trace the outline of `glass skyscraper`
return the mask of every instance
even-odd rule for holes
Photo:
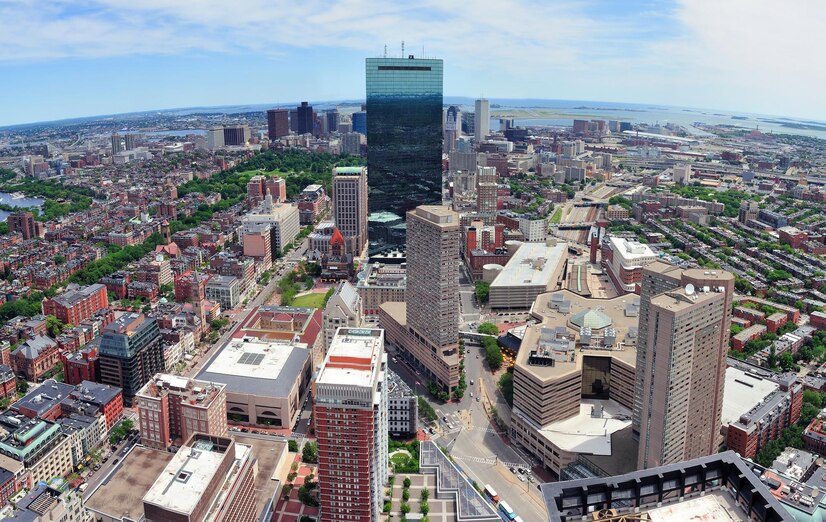
[[[407,211],[423,204],[441,204],[442,198],[443,84],[443,61],[439,59],[417,59],[411,58],[366,58],[366,87],[369,208],[372,215],[386,217],[388,212],[404,218]],[[371,227],[371,252],[403,243],[404,234],[384,234],[375,238]]]

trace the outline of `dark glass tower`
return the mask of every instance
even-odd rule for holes
[[[443,61],[439,59],[416,59],[411,58],[366,58],[367,154],[369,194],[369,207],[372,220],[387,221],[388,213],[404,218],[406,212],[424,204],[442,204],[443,80]],[[374,230],[382,227],[370,227],[371,252],[388,247],[399,246],[405,242],[397,224],[395,233],[374,234]]]

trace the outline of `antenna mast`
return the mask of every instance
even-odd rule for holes
[[[401,46],[401,57],[404,58],[404,42],[402,39]]]
[[[384,58],[387,58],[387,46],[385,43],[384,48]]]

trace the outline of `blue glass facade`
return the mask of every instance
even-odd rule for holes
[[[403,218],[407,211],[423,204],[440,204],[442,200],[443,81],[443,61],[438,59],[368,58],[366,64],[367,149],[369,196],[368,204],[371,213],[390,212]],[[370,236],[371,250],[399,245],[387,244],[388,236],[381,238]]]
[[[366,112],[360,111],[352,114],[352,125],[353,131],[365,135],[367,134],[367,123]]]

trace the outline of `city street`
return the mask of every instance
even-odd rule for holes
[[[502,499],[506,500],[525,521],[543,521],[548,519],[537,485],[539,481],[534,474],[529,482],[527,475],[518,473],[518,469],[531,470],[530,458],[510,446],[497,431],[485,411],[485,405],[493,404],[502,418],[509,419],[509,408],[496,385],[496,378],[485,366],[483,349],[469,342],[466,346],[465,362],[466,380],[468,387],[461,402],[440,403],[431,399],[426,389],[427,383],[402,359],[393,346],[388,347],[390,366],[416,393],[426,398],[439,416],[431,436],[440,446],[446,447],[464,473],[481,487],[488,483],[495,489]],[[472,296],[472,287],[462,275],[462,297],[463,324],[461,330],[472,330],[467,323],[481,321],[482,315]],[[470,296],[465,299],[464,292],[466,287]]]
[[[276,289],[280,280],[300,262],[307,248],[307,241],[306,237],[301,243],[273,265],[273,273],[268,282],[247,304],[242,311],[235,315],[232,323],[210,347],[202,353],[196,356],[192,367],[185,371],[191,377],[195,377],[201,369],[212,357],[217,351],[216,349],[226,344],[234,332],[236,326],[244,321],[255,307],[265,304]]]

